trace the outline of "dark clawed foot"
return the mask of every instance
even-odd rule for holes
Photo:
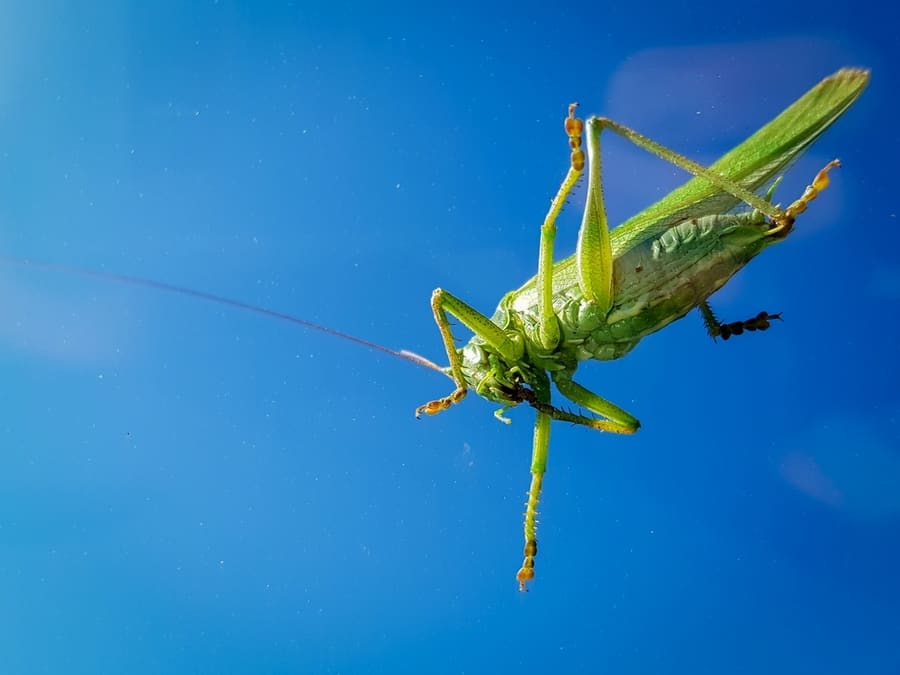
[[[780,312],[772,314],[762,311],[757,316],[748,320],[719,325],[719,335],[723,340],[727,340],[733,335],[740,335],[745,331],[766,331],[771,325],[771,320],[783,320]]]

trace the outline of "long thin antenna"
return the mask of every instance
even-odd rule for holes
[[[203,300],[258,314],[294,324],[354,343],[439,372],[446,375],[445,370],[430,360],[414,352],[406,350],[394,350],[379,344],[303,319],[279,311],[210,293],[155,280],[117,273],[100,271],[66,264],[54,263],[8,255],[0,255],[0,262],[26,267],[37,268],[153,289]]]

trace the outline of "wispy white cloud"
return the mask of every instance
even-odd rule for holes
[[[0,276],[0,313],[4,317],[0,324],[0,350],[65,363],[103,363],[119,352],[119,346],[130,333],[127,308],[114,289],[103,289],[93,292],[82,287],[77,290],[64,280],[44,281],[41,286],[30,284],[18,275]]]
[[[812,499],[855,517],[872,519],[900,517],[900,449],[897,442],[896,416],[873,419],[861,414],[856,418],[845,415],[833,417],[806,431],[791,444],[792,449],[780,460],[779,470],[783,480]]]

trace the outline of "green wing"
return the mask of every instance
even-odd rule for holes
[[[863,91],[869,79],[869,70],[845,68],[824,79],[770,122],[714,163],[710,168],[750,190],[756,190],[789,165],[847,110]],[[695,177],[640,213],[627,220],[611,232],[612,254],[629,249],[635,242],[659,235],[672,224],[692,216],[728,212],[740,203],[739,199],[722,191],[704,179]]]
[[[869,70],[845,68],[824,79],[765,126],[718,160],[709,168],[754,192],[784,169],[818,138],[826,129],[844,113],[863,91],[869,80]],[[612,230],[610,234],[613,257],[643,241],[660,236],[671,225],[689,217],[728,212],[741,203],[739,199],[723,191],[703,178],[695,177],[660,200]],[[553,287],[556,292],[578,283],[575,256],[570,256],[554,264]],[[536,301],[535,276],[527,281],[515,292],[516,304],[526,306]]]

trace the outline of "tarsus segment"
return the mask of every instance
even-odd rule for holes
[[[816,198],[822,190],[828,187],[830,182],[829,171],[841,165],[839,159],[834,159],[818,172],[811,183],[800,197],[784,210],[783,214],[772,218],[774,225],[769,234],[784,236],[789,232],[797,216],[806,211],[808,204]]]
[[[728,323],[720,322],[715,316],[707,301],[703,301],[699,306],[708,334],[715,340],[718,336],[727,341],[732,335],[740,335],[745,331],[765,331],[770,327],[772,320],[782,320],[781,313],[769,313],[763,310],[750,319]]]

